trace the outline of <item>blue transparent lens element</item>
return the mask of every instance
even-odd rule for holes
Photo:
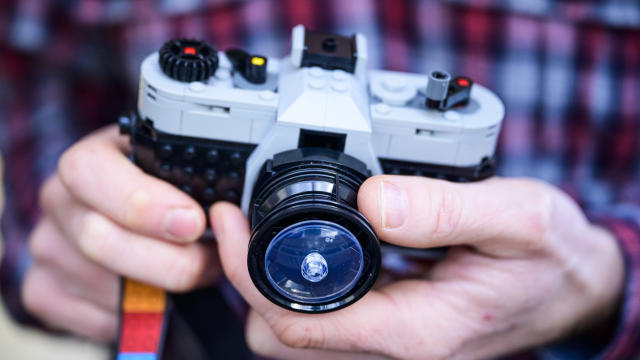
[[[320,303],[334,300],[342,296],[352,289],[361,276],[363,267],[363,254],[362,249],[357,239],[349,230],[335,223],[319,220],[306,220],[292,225],[279,232],[273,239],[267,249],[265,257],[265,268],[267,277],[272,286],[281,294],[294,301],[308,303]]]

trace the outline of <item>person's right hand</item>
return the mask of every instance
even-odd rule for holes
[[[116,126],[109,126],[83,139],[64,153],[58,164],[58,172],[46,181],[40,192],[40,204],[44,213],[30,237],[30,251],[34,260],[26,275],[22,290],[22,299],[27,309],[50,326],[99,340],[113,340],[117,332],[119,288],[118,275],[134,279],[172,291],[185,291],[214,280],[220,272],[214,246],[195,242],[205,230],[205,215],[200,205],[187,195],[173,186],[142,172],[125,155],[129,147],[124,137],[119,137]]]

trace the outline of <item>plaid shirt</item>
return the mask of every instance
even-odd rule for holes
[[[372,67],[423,73],[436,68],[468,76],[498,93],[505,103],[507,111],[498,150],[500,175],[539,177],[564,189],[580,203],[589,217],[616,235],[625,254],[627,283],[615,335],[604,348],[590,349],[583,338],[536,351],[536,357],[580,359],[596,354],[599,359],[626,359],[640,353],[640,87],[640,3],[634,0],[565,1],[535,0],[458,0],[440,1],[396,0],[258,1],[207,0],[73,1],[1,0],[4,10],[0,15],[0,131],[0,149],[6,160],[6,207],[1,225],[6,244],[0,274],[3,296],[16,318],[27,319],[19,303],[19,285],[30,260],[25,244],[29,232],[38,218],[37,191],[44,178],[55,170],[57,158],[78,137],[115,120],[117,115],[135,106],[140,61],[170,37],[185,36],[205,39],[221,50],[237,45],[267,56],[282,56],[288,52],[290,28],[299,22],[311,28],[347,33],[362,32],[368,37]]]

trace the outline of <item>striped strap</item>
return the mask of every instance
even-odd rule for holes
[[[122,290],[120,312],[120,329],[117,348],[116,360],[160,360],[169,307],[166,293],[161,289],[129,279],[122,279]]]

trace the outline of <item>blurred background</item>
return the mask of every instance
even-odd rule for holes
[[[41,182],[55,170],[59,155],[81,136],[116,120],[118,115],[135,108],[139,65],[143,58],[171,37],[191,37],[206,40],[220,49],[240,47],[265,56],[283,56],[288,52],[290,28],[296,24],[346,34],[361,32],[368,38],[370,67],[424,73],[435,68],[466,75],[497,93],[505,103],[507,111],[498,151],[501,176],[534,176],[561,187],[588,209],[599,209],[630,199],[640,198],[640,143],[637,135],[640,131],[640,6],[637,0],[578,1],[526,0],[285,0],[107,0],[0,0],[0,154],[5,157],[5,177],[0,198],[6,212],[1,216],[4,241],[0,249],[0,359],[108,359],[107,349],[94,343],[44,332],[24,311],[19,300],[19,284],[31,261],[25,242],[40,214],[36,195]],[[19,322],[31,325],[16,325],[8,316]]]

